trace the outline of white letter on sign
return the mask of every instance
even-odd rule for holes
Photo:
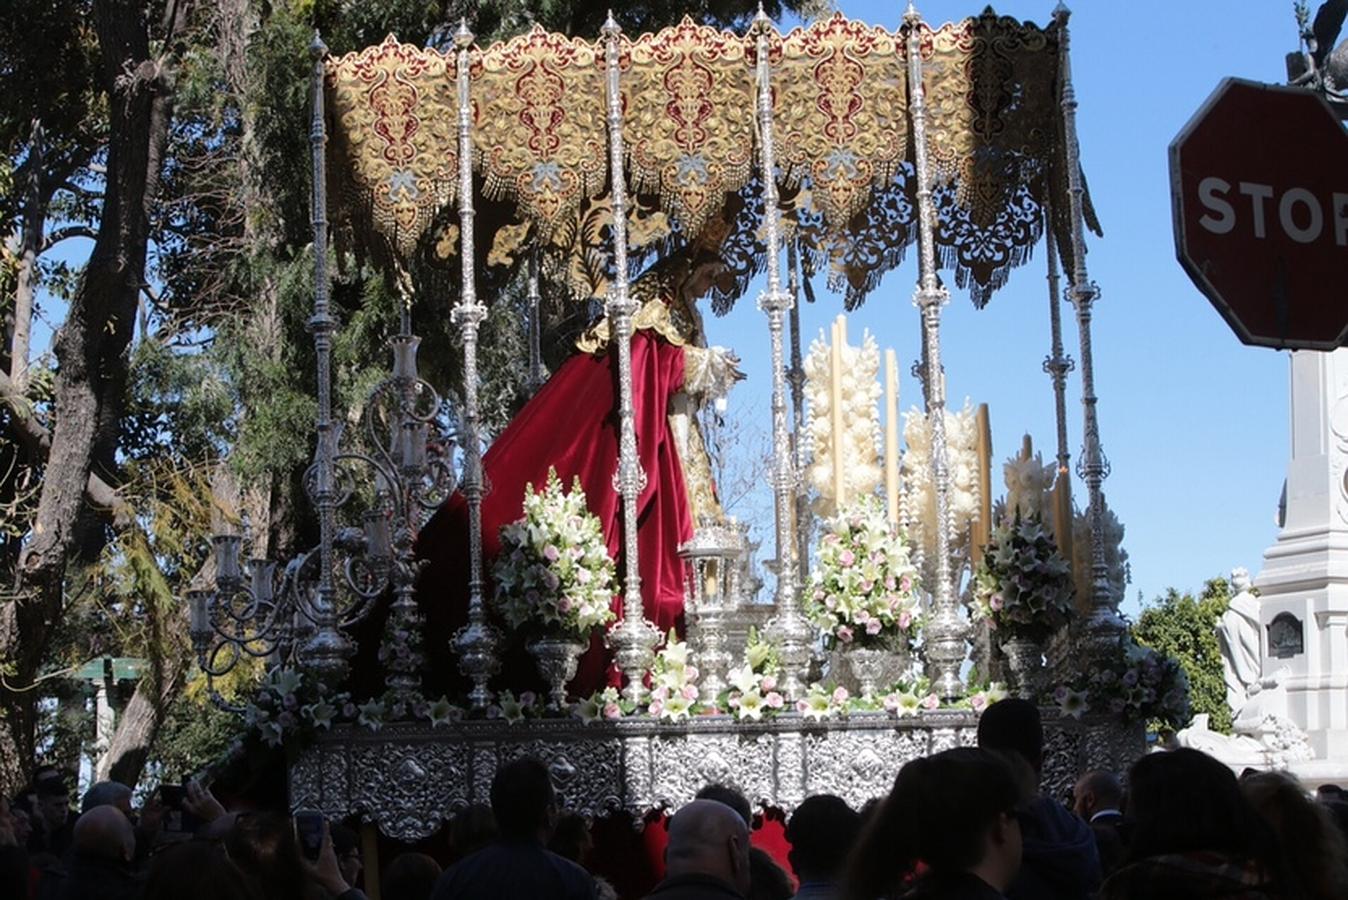
[[[1333,193],[1332,198],[1335,226],[1335,238],[1337,246],[1348,246],[1348,193]]]
[[[1240,192],[1251,198],[1253,216],[1254,236],[1261,239],[1266,237],[1264,206],[1263,201],[1273,196],[1272,186],[1255,183],[1242,182],[1239,186]]]
[[[1230,188],[1230,184],[1219,177],[1206,177],[1199,183],[1199,197],[1204,207],[1218,216],[1206,214],[1199,219],[1199,224],[1207,230],[1215,234],[1226,234],[1233,230],[1236,222],[1233,207],[1222,197]]]
[[[1294,240],[1300,243],[1311,243],[1321,235],[1323,224],[1323,215],[1318,200],[1310,191],[1302,188],[1292,188],[1283,194],[1279,204],[1279,215],[1284,232]],[[1303,203],[1310,212],[1310,222],[1305,229],[1298,228],[1293,220],[1292,209],[1296,203]]]

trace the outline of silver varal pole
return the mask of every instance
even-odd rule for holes
[[[472,682],[469,699],[474,709],[486,708],[492,697],[488,683],[499,668],[500,637],[487,620],[483,585],[481,505],[484,489],[479,429],[477,347],[479,326],[488,311],[477,298],[475,286],[474,208],[473,203],[470,73],[472,34],[463,21],[453,38],[457,52],[459,201],[462,278],[460,297],[451,318],[460,329],[464,356],[462,419],[465,469],[461,488],[467,502],[469,526],[469,599],[468,622],[452,639],[461,670]]]
[[[527,386],[531,395],[539,390],[548,377],[542,361],[541,342],[541,302],[538,248],[534,247],[528,259],[527,284],[527,298],[529,313],[528,327],[529,361]]]
[[[793,304],[791,295],[782,286],[780,249],[781,227],[776,180],[771,74],[769,55],[773,24],[760,7],[750,32],[756,39],[757,95],[767,257],[767,286],[759,300],[759,308],[766,313],[770,332],[772,368],[772,427],[776,565],[775,615],[765,628],[768,638],[778,645],[783,674],[782,689],[788,701],[798,699],[805,691],[804,679],[810,659],[810,646],[815,633],[801,611],[796,556],[794,521],[797,481],[788,426],[787,387],[784,354],[784,321]]]
[[[796,473],[804,472],[808,464],[806,439],[804,391],[805,377],[803,366],[800,314],[801,280],[799,253],[795,240],[788,242],[788,290],[792,303],[789,315],[790,354],[791,366],[788,376],[792,396],[794,449]],[[808,578],[809,544],[812,529],[808,494],[801,479],[797,478],[796,503],[796,535],[797,575],[800,584],[805,584]]]
[[[611,335],[610,352],[617,356],[619,383],[619,465],[614,482],[622,500],[625,576],[622,621],[609,631],[608,640],[617,664],[626,679],[623,695],[632,703],[640,703],[646,693],[642,680],[653,659],[654,648],[661,638],[658,629],[644,617],[639,564],[637,499],[647,480],[639,462],[635,431],[631,359],[632,321],[637,305],[629,296],[623,135],[619,71],[620,28],[610,13],[602,29],[606,55],[607,119],[609,137],[615,274],[606,305]]]
[[[909,104],[914,145],[919,219],[919,283],[913,299],[921,314],[925,376],[922,380],[926,410],[931,434],[931,463],[937,506],[935,577],[931,619],[925,631],[927,673],[937,693],[946,698],[959,697],[964,690],[959,671],[966,657],[967,624],[961,615],[955,589],[950,554],[950,483],[945,426],[945,384],[940,351],[940,322],[942,309],[949,301],[949,293],[937,280],[934,240],[935,212],[928,159],[921,40],[922,19],[912,2],[905,13],[909,75]]]
[[[1073,270],[1067,295],[1075,308],[1080,340],[1081,382],[1084,428],[1084,445],[1078,471],[1088,489],[1091,544],[1092,583],[1091,611],[1084,625],[1084,634],[1097,650],[1117,645],[1126,628],[1117,608],[1118,598],[1113,595],[1106,560],[1104,534],[1106,508],[1102,485],[1110,470],[1101,445],[1097,414],[1097,398],[1094,385],[1091,328],[1093,305],[1099,295],[1099,287],[1089,280],[1085,261],[1084,218],[1084,187],[1080,167],[1080,155],[1076,127],[1076,99],[1071,77],[1070,39],[1068,25],[1070,10],[1060,2],[1054,13],[1059,32],[1061,101],[1065,140],[1064,152],[1070,205]]]
[[[1054,394],[1057,438],[1057,458],[1059,477],[1066,477],[1070,471],[1070,454],[1068,448],[1066,401],[1066,382],[1068,373],[1074,370],[1074,361],[1064,353],[1060,304],[1060,272],[1051,209],[1046,200],[1043,212],[1045,223],[1045,236],[1047,263],[1047,278],[1050,310],[1051,342],[1050,355],[1043,361],[1043,370],[1050,376]]]
[[[326,189],[324,88],[326,47],[316,31],[311,45],[313,102],[310,137],[312,154],[312,223],[314,238],[314,309],[307,325],[314,339],[318,406],[316,420],[317,441],[313,498],[319,514],[319,579],[311,604],[315,628],[312,636],[300,652],[303,664],[323,679],[335,682],[344,677],[353,647],[339,627],[333,578],[336,492],[334,481],[337,428],[331,418],[331,351],[336,322],[329,309],[327,259],[328,228],[326,208]]]

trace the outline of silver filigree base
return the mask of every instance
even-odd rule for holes
[[[1008,637],[1001,642],[1001,647],[1006,660],[1012,691],[1016,696],[1033,701],[1038,699],[1044,693],[1046,672],[1043,657],[1043,652],[1039,642],[1023,637]]]
[[[862,699],[873,699],[885,674],[891,669],[891,654],[886,650],[853,646],[847,648],[843,655],[851,672],[857,683]]]
[[[554,711],[560,711],[567,707],[566,686],[576,675],[580,655],[586,650],[586,644],[562,637],[544,637],[531,642],[525,647],[535,661],[537,669],[549,687],[549,697],[548,708]]]

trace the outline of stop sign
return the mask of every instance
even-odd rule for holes
[[[1348,136],[1323,98],[1308,91],[1229,78],[1224,80],[1169,147],[1173,214],[1178,258],[1190,276],[1245,343],[1287,349],[1332,350],[1348,341]]]

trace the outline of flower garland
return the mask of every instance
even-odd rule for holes
[[[678,640],[672,628],[667,636],[664,647],[657,653],[650,672],[651,680],[651,696],[646,708],[647,714],[653,717],[674,721],[686,719],[693,713],[700,697],[700,691],[696,683],[700,673],[689,661],[689,653],[686,643]]]
[[[880,429],[879,402],[883,390],[879,380],[880,352],[874,337],[866,330],[860,347],[844,345],[842,349],[842,367],[841,396],[843,432],[838,438],[838,447],[845,464],[845,488],[847,496],[867,495],[876,491],[882,482],[879,442]],[[808,484],[816,491],[815,512],[824,517],[836,515],[836,486],[834,482],[831,371],[832,349],[821,330],[819,338],[813,341],[803,367],[806,375],[805,394],[808,407],[806,434],[813,454],[806,473]]]
[[[920,626],[920,606],[917,595],[919,575],[911,560],[905,538],[891,526],[878,499],[871,495],[827,523],[818,551],[818,564],[812,573],[805,611],[811,622],[823,632],[825,645],[830,648],[841,645],[893,649],[898,645],[911,645]]]
[[[1010,636],[1043,641],[1067,623],[1074,611],[1072,603],[1074,592],[1070,568],[1057,549],[1051,534],[1036,517],[1017,519],[994,530],[974,575],[973,614],[975,619],[987,620],[992,627]]]
[[[603,539],[601,523],[587,508],[585,496],[576,478],[569,493],[564,491],[555,469],[550,469],[543,491],[535,491],[531,483],[526,487],[523,518],[501,527],[501,550],[491,572],[497,587],[496,604],[509,628],[557,634],[583,641],[593,629],[606,626],[616,618],[612,608],[615,568]]]
[[[1063,714],[1079,718],[1091,711],[1107,712],[1124,722],[1153,721],[1174,731],[1187,726],[1192,716],[1187,674],[1177,660],[1125,637],[1117,652],[1107,659],[1094,664],[1089,672],[1080,673],[1071,683],[1059,685],[1053,697]]]

